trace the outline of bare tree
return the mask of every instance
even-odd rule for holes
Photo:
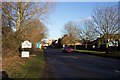
[[[79,34],[81,41],[82,39],[85,45],[85,48],[87,48],[88,42],[90,42],[96,39],[97,35],[94,31],[94,28],[90,22],[91,22],[91,19],[86,19],[81,22],[83,23],[80,22],[78,23],[79,29],[78,28],[79,32]],[[82,24],[83,24],[83,25],[82,26]]]
[[[52,4],[48,2],[40,2],[36,3],[16,3],[17,7],[17,11],[15,12],[18,14],[16,14],[18,18],[19,19],[15,21],[19,21],[20,19],[19,25],[20,23],[21,28],[22,26],[22,25],[26,20],[36,18],[40,18],[38,19],[43,20],[47,18],[49,14],[52,10]]]
[[[17,39],[22,41],[22,35],[21,33],[24,28],[22,27],[24,27],[26,22],[32,19],[38,19],[42,21],[43,23],[46,19],[47,21],[47,19],[49,15],[53,9],[53,3],[45,2],[37,2],[39,3],[35,2],[3,2],[2,5],[2,26],[3,24],[2,28],[3,27],[7,26],[13,28],[15,32],[15,36]],[[5,28],[8,29],[10,28]],[[44,34],[43,35],[44,37]]]
[[[79,31],[75,22],[72,21],[68,22],[66,25],[65,23],[64,30],[64,34],[65,34],[69,35],[67,36],[68,38],[68,40],[66,40],[68,44],[74,44],[75,46],[76,41],[79,40]],[[76,49],[76,46],[73,47]]]
[[[120,29],[118,15],[118,7],[116,6],[107,6],[105,7],[98,7],[94,10],[93,17],[92,15],[93,21],[91,23],[92,25],[90,26],[93,26],[96,33],[98,33],[98,34],[103,36],[104,34],[105,38],[106,39],[107,39],[109,34],[114,34],[118,33]]]
[[[61,43],[64,45],[68,45],[72,44],[71,41],[72,43],[71,38],[68,34],[67,34],[63,36],[61,40]]]
[[[3,7],[2,11],[3,9],[3,16],[7,19],[3,19],[6,21],[10,23],[11,22],[15,25],[11,25],[15,27],[16,31],[21,29],[22,25],[23,27],[24,22],[30,19],[37,18],[37,19],[39,18],[40,20],[44,20],[48,18],[49,13],[53,10],[53,4],[48,2],[36,2],[38,3],[34,2],[3,2],[2,5],[3,3],[2,7]]]
[[[107,49],[106,52],[107,53],[109,53],[108,48],[108,41],[109,35],[118,34],[120,30],[118,14],[118,6],[104,6],[102,7],[96,7],[96,8],[93,13],[91,23],[90,21],[90,26],[93,27],[94,27],[94,32],[100,36],[101,38],[102,36],[102,41],[98,41],[100,42],[99,46],[101,44],[104,39],[104,44],[105,44]]]
[[[26,22],[26,25],[25,23],[22,31],[21,33],[22,37],[22,38],[26,40],[26,39],[30,41],[35,44],[36,42],[40,42],[42,39],[46,37],[47,29],[43,23],[36,19],[32,19],[34,20],[30,20]]]
[[[2,27],[6,27],[7,26],[12,27],[16,26],[14,24],[14,19],[15,21],[13,14],[11,4],[7,2],[3,2],[2,5],[2,17],[1,15],[2,21]]]

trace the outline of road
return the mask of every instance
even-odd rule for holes
[[[44,73],[44,78],[111,78],[115,79],[119,77],[120,75],[120,60],[108,58],[98,57],[99,56],[88,55],[80,53],[74,53],[76,52],[70,53],[64,53],[60,50],[56,49],[48,49],[44,51],[46,52],[45,53],[46,67]]]

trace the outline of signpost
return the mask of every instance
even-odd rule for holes
[[[27,41],[24,41],[22,44],[22,48],[32,48],[32,46],[31,42]]]
[[[36,48],[41,48],[41,46],[40,42],[37,42],[36,44]]]
[[[22,51],[22,55],[20,56],[25,57],[29,57],[29,51]]]
[[[22,48],[24,49],[25,48],[32,48],[32,43],[28,41],[24,41],[22,44]],[[21,56],[22,57],[29,57],[29,51],[22,51]]]

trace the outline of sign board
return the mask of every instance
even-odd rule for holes
[[[32,43],[28,41],[24,41],[22,44],[22,48],[32,48]]]
[[[37,44],[36,42],[36,48],[41,48],[41,45],[39,41]]]
[[[29,51],[22,51],[22,53],[21,57],[29,57]]]
[[[63,49],[65,46],[66,45],[63,45]]]

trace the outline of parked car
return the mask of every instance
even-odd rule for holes
[[[73,52],[73,48],[72,48],[68,46],[66,46],[65,48],[64,46],[63,52],[68,52],[69,53]]]

